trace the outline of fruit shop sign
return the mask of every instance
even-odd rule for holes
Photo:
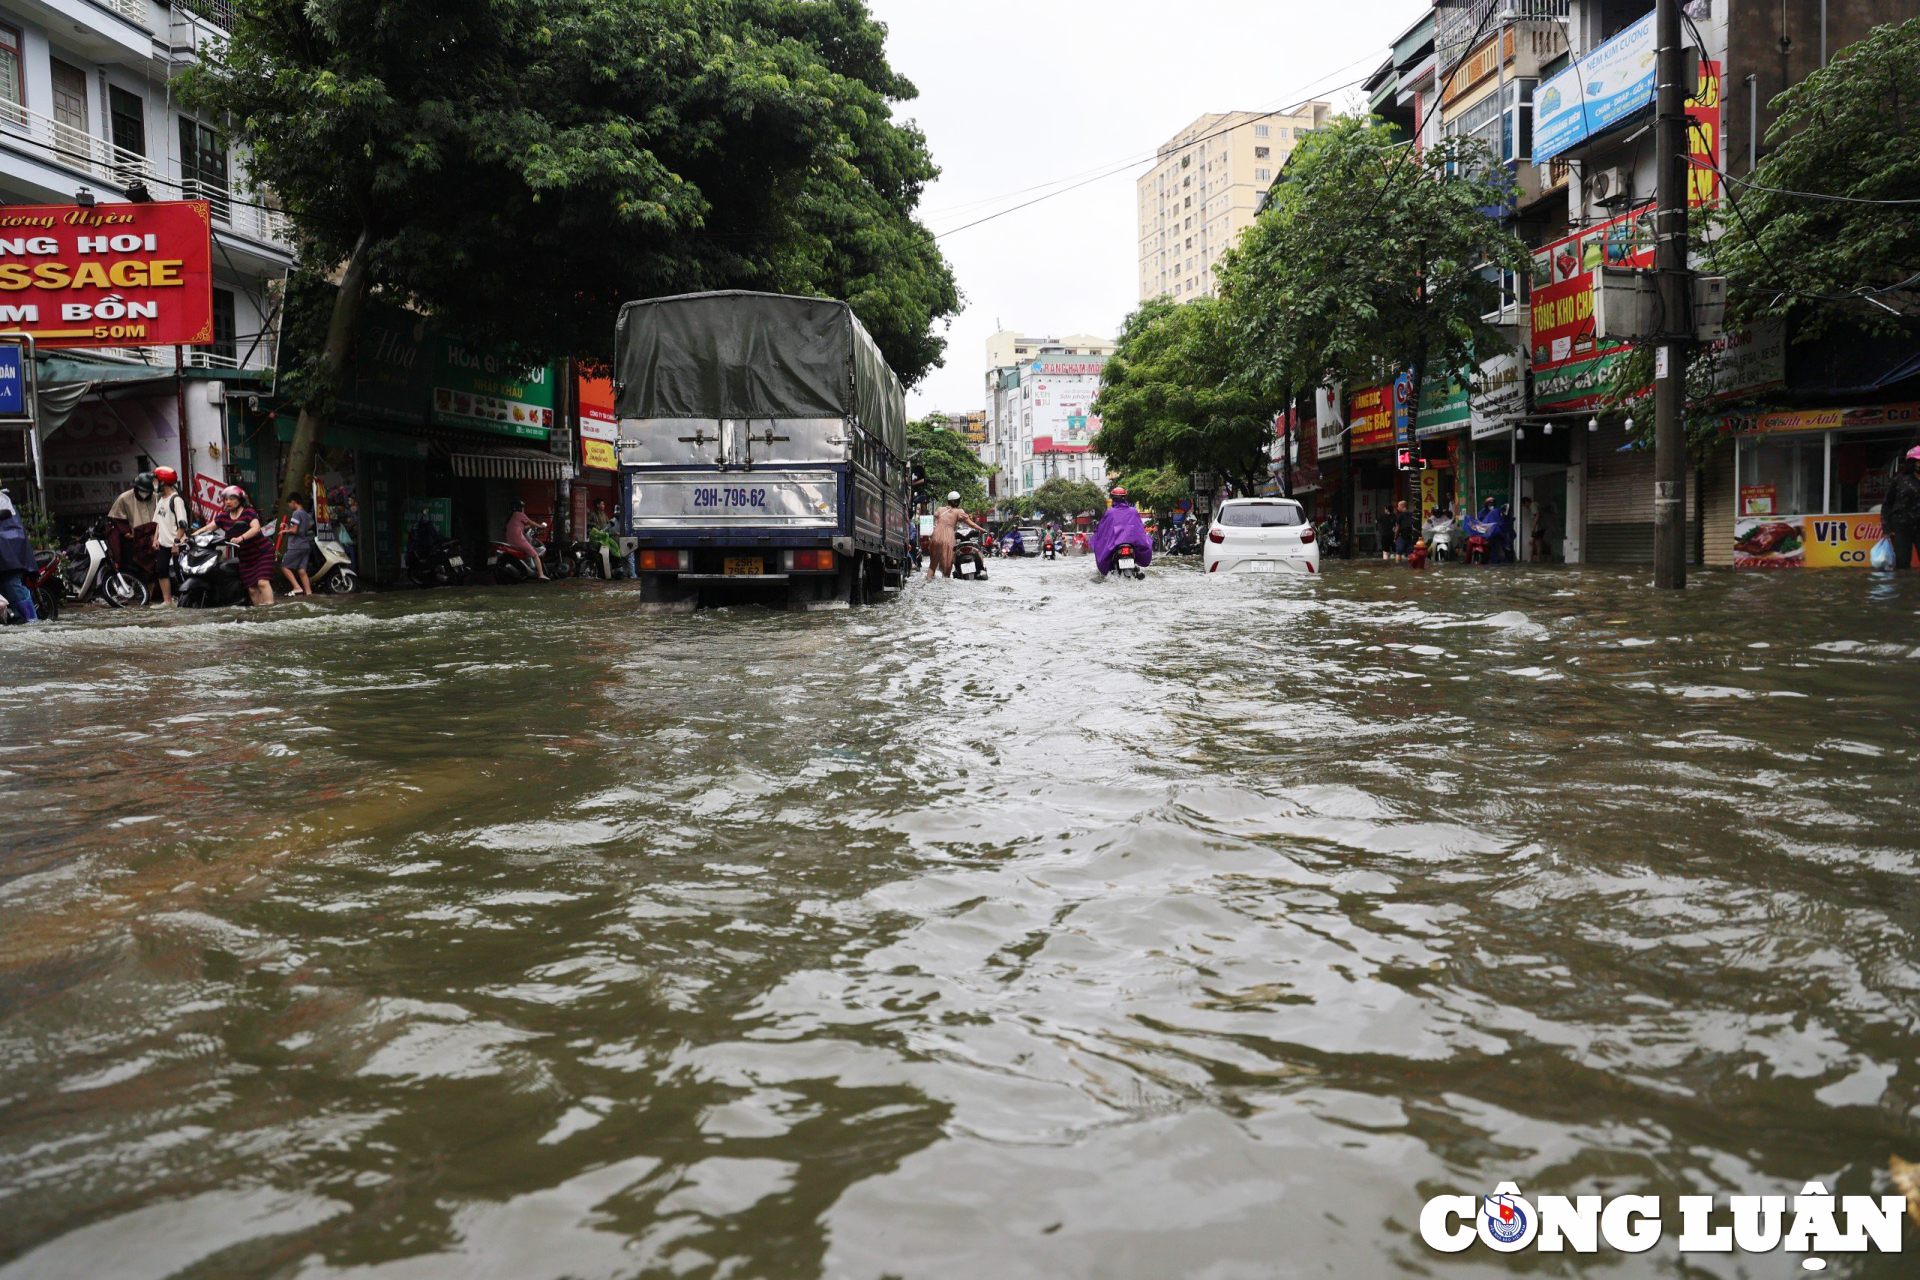
[[[0,209],[0,333],[31,335],[40,347],[155,346],[212,343],[211,210],[205,200],[92,206],[8,206]]]

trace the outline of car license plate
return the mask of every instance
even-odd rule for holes
[[[723,558],[723,573],[728,576],[743,575],[759,575],[763,573],[763,559],[759,557],[738,557],[731,556]]]
[[[1277,562],[1269,560],[1255,560],[1248,563],[1249,572],[1264,573],[1276,573],[1278,568]]]

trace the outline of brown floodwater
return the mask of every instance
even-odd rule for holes
[[[1816,1178],[1837,1194],[1888,1194],[1888,1157],[1920,1153],[1920,575],[1703,573],[1684,595],[1655,595],[1641,571],[1345,567],[1316,580],[1211,580],[1186,565],[1103,585],[1080,562],[995,564],[990,582],[919,584],[879,608],[808,616],[739,609],[645,618],[624,585],[458,590],[228,612],[85,616],[0,637],[0,1277],[1243,1277],[1297,1274],[1796,1276],[1798,1256],[1639,1254],[1438,1256],[1417,1235],[1423,1200],[1515,1180],[1528,1194],[1792,1194]],[[1834,1255],[1827,1275],[1910,1275],[1903,1258]]]

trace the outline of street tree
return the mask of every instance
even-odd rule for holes
[[[1482,317],[1500,307],[1499,271],[1522,272],[1528,260],[1526,245],[1493,215],[1513,203],[1512,181],[1478,140],[1452,137],[1414,151],[1377,117],[1344,116],[1308,136],[1292,156],[1265,210],[1224,258],[1218,272],[1233,345],[1247,377],[1277,407],[1320,385],[1392,379],[1403,368],[1414,370],[1413,406],[1429,370],[1455,375],[1505,344],[1499,330]]]
[[[1779,116],[1765,138],[1770,151],[1747,178],[1726,182],[1719,219],[1720,239],[1707,247],[1708,265],[1729,278],[1730,314],[1739,321],[1782,320],[1800,342],[1837,330],[1894,335],[1911,332],[1920,310],[1920,204],[1920,116],[1920,17],[1884,25],[1772,100]]]
[[[1105,509],[1106,499],[1099,486],[1088,480],[1072,480],[1062,477],[1053,477],[1022,498],[1022,518],[1040,516],[1060,522],[1070,522],[1075,515],[1084,512],[1098,514]]]
[[[902,378],[913,383],[938,361],[944,341],[934,324],[959,306],[949,267],[913,212],[934,170],[922,134],[892,114],[915,90],[886,64],[883,29],[853,0],[252,0],[238,7],[232,37],[189,76],[184,90],[195,107],[231,121],[233,140],[248,152],[249,198],[275,201],[296,218],[301,268],[339,283],[314,358],[288,382],[302,409],[286,468],[290,479],[304,475],[352,351],[362,305],[371,294],[427,312],[470,341],[507,346],[533,363],[561,356],[608,357],[617,305],[628,299],[726,286],[833,295],[849,300]]]
[[[975,511],[986,505],[987,495],[984,480],[990,471],[963,437],[945,425],[944,420],[932,418],[908,423],[907,433],[912,459],[926,477],[926,491],[933,505],[943,505],[949,492],[959,491],[961,506]]]
[[[1127,489],[1130,500],[1141,510],[1164,514],[1174,511],[1181,502],[1193,499],[1193,488],[1191,474],[1171,467],[1133,471],[1120,476],[1115,483]]]
[[[1101,390],[1092,411],[1103,419],[1095,447],[1121,472],[1170,467],[1182,473],[1215,471],[1251,488],[1268,468],[1274,413],[1270,396],[1247,378],[1230,342],[1225,307],[1219,300],[1203,297],[1181,304],[1162,297],[1148,302],[1128,317],[1115,352],[1103,369]]]

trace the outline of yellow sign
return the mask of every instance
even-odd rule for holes
[[[615,446],[610,442],[588,438],[581,441],[583,467],[614,471],[618,471],[618,461]]]

